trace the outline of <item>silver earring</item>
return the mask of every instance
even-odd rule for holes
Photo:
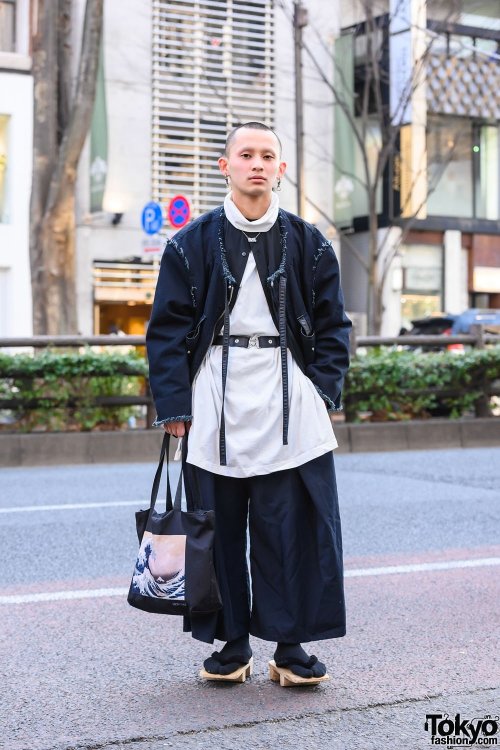
[[[226,173],[225,178],[226,187],[227,185],[229,188],[229,177]]]
[[[276,190],[277,192],[281,190],[281,180],[279,177],[277,181]]]

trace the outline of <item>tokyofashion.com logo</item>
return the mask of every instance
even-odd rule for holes
[[[498,734],[500,726],[500,716],[485,715],[481,718],[463,719],[459,713],[455,714],[454,718],[445,713],[437,713],[435,714],[426,714],[425,728],[431,735],[431,743],[435,745],[443,745],[448,747],[469,746],[475,745],[483,747],[489,747],[498,745]]]

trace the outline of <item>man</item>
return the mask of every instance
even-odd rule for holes
[[[273,680],[284,670],[297,681],[316,683],[326,678],[326,666],[304,651],[300,643],[344,636],[345,628],[341,531],[332,450],[337,446],[329,413],[340,409],[341,389],[348,362],[348,338],[351,324],[344,312],[338,264],[329,242],[313,226],[279,208],[277,193],[287,165],[281,160],[281,144],[275,132],[260,122],[241,124],[229,134],[219,168],[231,190],[222,206],[198,218],[166,242],[147,338],[151,382],[159,423],[171,434],[181,438],[189,433],[186,482],[197,491],[204,508],[216,510],[215,564],[224,607],[219,613],[186,618],[185,629],[204,642],[225,641],[224,647],[204,662],[203,677],[233,680],[251,671],[250,635],[277,643],[271,668]],[[246,557],[247,522],[250,536],[251,598]]]

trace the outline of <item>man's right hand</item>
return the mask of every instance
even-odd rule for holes
[[[172,422],[164,423],[163,427],[166,432],[174,436],[179,438],[184,436],[189,430],[191,425],[191,421],[186,422],[180,421]]]

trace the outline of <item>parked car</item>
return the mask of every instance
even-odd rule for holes
[[[470,333],[471,325],[481,325],[485,328],[485,332],[492,333],[500,333],[500,310],[472,308],[465,311],[458,316],[453,323],[451,331],[451,335],[464,334]]]
[[[451,335],[453,326],[456,320],[459,316],[458,315],[443,313],[436,313],[425,317],[417,319],[411,321],[412,327],[409,329],[402,329],[399,335],[425,336],[434,335]],[[421,345],[412,345],[405,348],[422,351],[443,351],[443,346]],[[452,344],[449,348],[453,348],[457,346]]]
[[[482,325],[487,333],[500,333],[500,310],[494,310],[471,308],[458,315],[443,313],[432,314],[423,318],[412,320],[412,329],[404,330],[401,335],[425,336],[430,335],[446,335],[450,336],[462,334],[470,334],[472,325]],[[463,350],[463,344],[449,344],[446,348],[450,350]],[[442,347],[424,346],[417,348],[428,351],[436,351]]]
[[[437,313],[418,319],[411,320],[412,328],[403,330],[402,335],[438,335],[445,334],[450,335],[452,327],[458,316],[457,315],[442,313]]]

